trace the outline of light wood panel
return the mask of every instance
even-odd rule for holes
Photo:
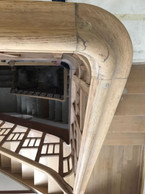
[[[124,93],[118,106],[116,113],[116,115],[145,115],[145,65],[133,65],[131,69],[131,71],[125,88]]]
[[[145,133],[145,116],[138,116],[130,115],[132,116],[124,115],[126,116],[122,115],[117,115],[117,116],[115,115],[111,124],[109,131],[109,133]]]
[[[145,92],[145,65],[133,65],[126,85],[127,94],[144,94]]]
[[[122,97],[119,104],[115,115],[113,119],[108,133],[105,140],[104,145],[105,145],[101,151],[98,161],[96,163],[87,188],[86,194],[97,194],[95,193],[104,194],[140,194],[141,182],[141,178],[143,170],[142,167],[142,149],[145,144],[145,65],[134,65],[132,67],[130,75],[125,88],[126,88],[125,93]]]
[[[105,145],[144,145],[145,143],[145,133],[123,133],[119,132],[121,133],[108,133],[104,142]]]
[[[0,51],[10,51],[14,52],[14,51],[18,52],[22,51],[27,52],[34,51],[43,52],[56,51],[61,53],[66,51],[68,52],[76,49],[76,43],[75,14],[75,5],[68,3],[66,4],[62,3],[58,3],[48,2],[17,1],[0,1],[1,12],[0,13]],[[63,17],[65,15],[68,17]],[[69,44],[67,43],[69,39]]]
[[[144,145],[145,143],[145,95],[144,90],[145,78],[145,65],[134,65],[131,70],[129,78],[126,85],[126,92],[122,97],[119,104],[114,117],[111,124],[109,131],[107,135],[104,143],[107,145]]]
[[[119,104],[116,112],[115,115],[139,115],[137,116],[141,115],[145,115],[145,95],[138,95],[132,94],[134,95],[123,95],[123,96]]]
[[[140,192],[139,185],[140,187],[140,174],[141,176],[140,165],[142,164],[143,150],[142,146],[103,146],[99,156],[98,161],[97,161],[92,174],[86,191],[85,194],[139,194]]]

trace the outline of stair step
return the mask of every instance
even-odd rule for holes
[[[11,162],[10,158],[7,157],[3,155],[1,155],[1,167],[4,168],[10,168],[11,166]]]
[[[26,114],[27,112],[27,97],[25,96],[21,96],[21,112],[22,114]]]
[[[31,98],[27,97],[27,105],[26,110],[27,108],[27,113],[28,115],[32,115],[33,105],[33,98],[29,97]]]
[[[69,102],[69,98],[67,97],[65,102],[54,101],[52,100],[47,100],[36,98],[19,95],[17,95],[17,112],[22,114],[26,114],[38,117],[39,118],[46,118],[51,121],[60,122],[67,124],[68,122],[69,113],[68,110]]]
[[[47,180],[48,186],[48,193],[55,193],[60,194],[58,193],[62,194],[63,193],[58,185],[53,178],[50,177],[52,176],[46,175],[42,175],[41,173],[41,177],[42,176],[44,181],[46,181],[43,183],[46,183]],[[40,159],[40,163],[51,168],[57,172],[58,172],[58,167],[59,159],[56,155],[56,157],[43,157]],[[51,139],[52,142],[59,142],[59,139],[57,137],[50,135],[49,134],[48,139]]]
[[[25,179],[34,179],[34,170],[29,166],[25,164],[22,164],[22,178]],[[18,154],[22,154],[21,155],[30,159],[33,160],[35,159],[37,150],[32,148],[33,149],[21,149],[20,153]]]
[[[22,170],[21,171],[22,166],[21,168],[21,163],[18,162],[13,159],[11,159],[11,172],[13,173],[17,173],[21,174]]]
[[[55,108],[55,101],[49,100],[49,115],[48,119],[50,120],[54,120],[55,118],[55,110],[54,112]]]
[[[11,172],[13,173],[17,173],[21,174],[21,163],[15,160],[16,159],[11,159]],[[15,152],[16,149],[18,145],[18,142],[12,142],[10,146],[11,150],[11,151]]]
[[[36,116],[37,114],[37,102],[36,98],[32,98],[32,116]]]
[[[21,96],[17,95],[17,112],[20,113],[21,113]]]
[[[1,154],[1,167],[4,168],[10,168],[11,166],[11,159]],[[7,149],[10,149],[10,143],[7,143],[3,146]]]
[[[44,100],[43,99],[42,104],[43,118],[48,118],[49,116],[49,100]]]
[[[48,193],[52,193],[63,194],[63,193],[58,185],[54,180],[54,178],[53,180],[51,176],[48,176]]]
[[[25,179],[33,179],[34,177],[34,170],[30,167],[24,164],[22,164],[22,178]]]
[[[68,123],[69,111],[68,113],[69,105],[69,101],[68,97],[67,97],[65,102],[62,102],[62,122],[64,123]]]
[[[37,114],[36,112],[38,118],[39,116],[40,118],[43,117],[43,110],[42,103],[42,99],[37,98],[36,100],[37,110]]]
[[[55,113],[55,121],[58,122],[62,121],[62,103],[58,101],[55,101],[55,111],[54,109]]]
[[[37,170],[34,170],[34,185],[37,186],[37,185],[40,186],[44,186],[48,187],[48,175],[41,172]]]

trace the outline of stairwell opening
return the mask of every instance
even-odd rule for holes
[[[25,60],[23,61],[1,60],[2,65],[0,67],[0,91],[1,95],[0,100],[0,112],[12,117],[15,117],[19,119],[23,119],[37,123],[43,124],[45,129],[47,125],[52,126],[52,128],[61,128],[65,132],[64,137],[69,135],[69,98],[70,82],[69,73],[70,69],[68,63],[60,61],[43,61]],[[67,137],[67,142],[69,142],[69,137]]]

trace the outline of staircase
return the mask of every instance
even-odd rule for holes
[[[16,66],[14,67],[13,80],[13,84],[11,89],[11,93],[15,94],[19,94],[31,97],[39,98],[44,99],[49,99],[61,101],[65,100],[67,91],[67,85],[68,69],[63,67],[63,65],[55,66],[28,66],[23,66],[19,65],[21,66]],[[27,63],[30,64],[30,63],[31,62]]]
[[[38,98],[34,98],[18,95],[17,96],[17,113],[24,115],[31,115],[34,117],[42,118],[51,121],[58,122],[66,124],[68,123],[68,117],[69,113],[68,111],[69,107],[68,102],[69,100],[67,96],[66,101],[62,102],[56,101],[46,100]]]
[[[32,165],[25,165],[21,163],[9,158],[2,154],[1,155],[1,160],[0,171],[7,175],[13,179],[35,190],[44,194],[48,194],[46,193],[52,194],[50,193],[62,194],[64,193],[53,178],[52,177],[47,175],[47,173],[45,174],[38,170],[33,170]],[[31,170],[32,173],[28,173],[28,169],[32,169]],[[69,194],[72,193],[70,189]],[[27,173],[27,176],[24,175],[26,175]],[[30,166],[32,167],[28,167]]]
[[[58,123],[68,124],[69,112],[69,97],[66,97],[65,101],[57,101],[45,99],[29,97],[28,96],[20,95],[12,95],[13,99],[16,96],[16,106],[17,112],[18,113],[22,115],[22,117],[25,117],[27,115],[39,118],[41,118],[45,119],[49,121],[60,122]],[[10,66],[0,66],[0,87],[5,88],[10,88],[12,87],[13,75],[13,71],[12,71]],[[59,83],[62,83],[59,85],[63,85],[62,81],[62,76],[60,76]],[[65,81],[67,82],[67,86],[66,87],[68,91],[69,86],[69,82]],[[15,112],[16,110],[11,110],[10,113],[11,112]],[[5,112],[9,112],[8,109],[7,111],[2,111]],[[66,76],[70,76],[67,74],[66,72]],[[7,102],[4,103],[6,103],[5,106],[7,106]]]
[[[73,175],[72,171],[73,167],[71,151],[71,147],[72,146],[68,145],[59,138],[55,136],[24,127],[15,125],[11,123],[3,122],[1,120],[0,127],[0,136],[2,140],[0,142],[0,171],[6,174],[12,178],[23,184],[44,194],[51,193],[61,194],[66,193],[71,194],[72,190],[71,185],[73,181]]]

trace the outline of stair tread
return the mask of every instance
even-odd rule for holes
[[[55,111],[54,109],[55,113],[55,121],[59,121],[58,122],[62,121],[62,103],[58,101],[55,101]]]
[[[17,95],[17,112],[20,113],[21,113],[21,96]]]
[[[27,98],[25,96],[21,96],[21,113],[26,114],[27,112]]]
[[[65,102],[62,102],[62,122],[67,124],[68,123],[69,111],[68,113],[69,102],[69,98],[67,97]]]
[[[49,115],[48,119],[53,121],[55,118],[55,110],[54,112],[55,106],[55,102],[51,100],[49,100]]]
[[[27,114],[30,115],[32,114],[32,110],[33,106],[32,107],[33,103],[33,98],[28,98],[27,96],[27,106],[26,104],[27,108],[26,107],[27,111]]]

